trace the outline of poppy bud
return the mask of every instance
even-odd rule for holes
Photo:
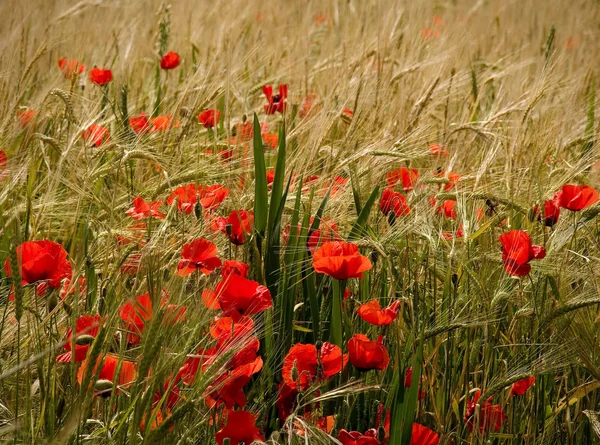
[[[534,221],[536,217],[536,213],[540,213],[539,212],[539,207],[535,206],[537,207],[530,208],[528,214],[528,219],[531,223],[532,222]],[[537,209],[537,212],[536,211]]]
[[[200,203],[198,199],[194,207],[194,213],[197,219],[200,219],[202,215],[202,208]]]
[[[86,335],[81,335],[76,338],[76,344],[79,345],[88,345],[92,343],[94,339],[94,336],[89,335],[85,334]]]
[[[396,218],[395,212],[394,211],[390,211],[390,212],[388,215],[388,222],[391,227],[395,222]]]
[[[291,377],[292,381],[297,381],[299,377],[299,374],[297,366],[297,362],[295,359],[293,365],[291,372]]]
[[[318,352],[319,351],[320,351],[323,345],[323,342],[321,340],[317,340],[319,341],[316,341],[315,346]]]
[[[378,258],[379,255],[377,251],[374,250],[370,252],[370,257],[372,262],[375,263],[377,262]]]
[[[113,382],[109,380],[105,379],[101,379],[96,382],[95,387],[95,391],[99,393],[102,397],[109,397],[111,392],[110,390],[113,386]]]
[[[230,238],[233,232],[232,229],[232,224],[227,224],[225,227],[227,235],[228,235]]]
[[[380,443],[383,443],[385,438],[386,434],[384,427],[380,426],[378,429],[378,439]]]
[[[456,287],[458,285],[459,281],[458,275],[455,273],[454,272],[451,276],[451,280],[453,285]]]
[[[58,303],[58,298],[55,292],[52,292],[47,301],[48,303],[48,311],[51,312],[52,312]]]
[[[72,309],[70,305],[63,301],[63,302],[62,306],[64,310],[68,316],[71,316],[72,312]]]
[[[225,445],[230,445],[230,439],[228,438],[224,438],[222,444]]]

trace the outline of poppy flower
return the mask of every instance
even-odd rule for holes
[[[86,295],[87,289],[87,285],[86,280],[84,275],[77,277],[75,284],[71,286],[71,278],[64,278],[63,285],[61,291],[59,295],[61,299],[65,299],[68,296],[74,294],[77,286],[78,286],[78,291],[79,295]]]
[[[438,214],[443,215],[448,218],[455,219],[457,218],[457,214],[456,207],[457,201],[453,200],[445,200],[441,205],[437,207],[436,212]]]
[[[263,147],[267,147],[271,149],[277,149],[278,147],[279,141],[279,137],[277,134],[267,133],[263,133],[262,136],[263,143]]]
[[[357,431],[353,431],[349,432],[344,429],[341,429],[338,435],[338,438],[342,445],[381,445],[381,443],[378,439],[377,429],[372,428],[372,429],[367,430],[364,434]]]
[[[133,207],[127,210],[126,214],[130,216],[135,220],[139,220],[147,218],[152,217],[159,219],[164,219],[166,215],[158,211],[159,207],[162,205],[162,201],[151,202],[149,203],[145,201],[142,197],[139,196],[133,199]]]
[[[369,302],[363,304],[358,307],[357,312],[360,318],[371,324],[381,326],[390,324],[397,318],[400,306],[400,302],[396,301],[386,308],[381,309],[378,298]]]
[[[371,261],[365,256],[361,255],[356,244],[339,241],[326,242],[317,250],[313,253],[313,267],[317,273],[322,273],[339,280],[346,280],[352,278],[362,278],[362,273],[371,269],[372,267]]]
[[[253,362],[237,367],[231,371],[226,372],[220,376],[207,388],[206,401],[210,409],[222,403],[230,410],[235,405],[242,408],[246,405],[246,398],[242,388],[250,381],[253,374],[257,373],[262,369],[263,361],[261,357],[257,357]]]
[[[236,139],[242,142],[251,141],[254,133],[253,124],[249,122],[244,122],[242,123],[238,123],[233,127],[232,132]]]
[[[64,78],[68,79],[72,79],[74,76],[82,74],[87,67],[76,60],[66,58],[62,58],[58,60],[58,66]]]
[[[206,289],[202,291],[201,297],[203,304],[204,302],[205,307],[211,310],[220,310],[220,306],[218,301],[217,296],[214,290]]]
[[[383,189],[382,195],[380,199],[380,209],[383,214],[387,217],[392,210],[395,216],[401,216],[410,214],[411,210],[407,203],[406,199],[404,195],[389,188]]]
[[[236,274],[246,278],[248,274],[249,269],[249,265],[239,261],[233,260],[225,260],[222,265],[221,274],[223,278],[231,274]]]
[[[343,122],[349,125],[352,121],[353,117],[353,112],[352,110],[348,108],[344,108],[341,113],[341,118]]]
[[[429,145],[431,155],[435,156],[446,157],[449,155],[448,150],[442,145],[435,143],[433,143]]]
[[[21,244],[16,247],[17,262],[20,266],[21,285],[34,284],[44,280],[52,289],[60,289],[63,279],[71,279],[72,275],[72,267],[70,263],[67,259],[67,253],[61,245],[52,241],[46,240],[39,241],[28,241]],[[9,258],[7,258],[4,265],[5,272],[7,276],[12,276],[12,273]]]
[[[287,106],[288,85],[284,84],[280,84],[278,88],[279,92],[278,94],[273,95],[273,88],[271,85],[267,85],[263,86],[263,92],[266,98],[268,103],[264,105],[265,114],[272,115],[278,112],[283,114]]]
[[[137,134],[146,133],[150,128],[148,116],[143,112],[138,115],[130,117],[129,120],[129,125],[133,131]]]
[[[228,189],[219,184],[215,184],[210,186],[199,185],[197,188],[195,184],[188,184],[177,188],[168,196],[167,205],[172,205],[177,200],[178,209],[190,215],[193,212],[197,202],[206,210],[214,210],[218,208],[229,193]]]
[[[119,308],[119,316],[125,324],[125,328],[127,332],[127,342],[132,345],[140,344],[141,339],[141,335],[144,330],[146,323],[151,320],[153,315],[152,302],[148,293],[139,296],[134,300],[126,303]]]
[[[203,238],[199,238],[194,240],[190,243],[183,245],[182,258],[179,262],[177,268],[179,276],[187,276],[193,273],[194,271],[199,270],[205,275],[209,275],[212,271],[221,266],[221,260],[216,256],[218,252],[217,248],[215,244]]]
[[[343,241],[338,232],[339,230],[335,222],[329,218],[321,218],[318,228],[309,232],[307,244],[308,250],[313,254],[321,244],[330,241]],[[315,217],[311,216],[310,221],[311,227]],[[297,234],[300,234],[301,226],[299,225],[297,230]]]
[[[170,115],[163,115],[159,116],[150,119],[150,133],[161,131],[165,131],[171,128],[171,127],[176,128],[180,126],[180,122],[172,119],[174,118]]]
[[[438,434],[429,428],[417,423],[413,423],[412,428],[411,440],[410,445],[438,445],[440,441]]]
[[[173,51],[170,51],[163,56],[160,63],[160,67],[165,70],[170,70],[175,68],[179,66],[180,62],[180,55]]]
[[[461,175],[453,172],[449,172],[439,171],[436,175],[437,177],[444,178],[449,182],[445,184],[443,188],[445,191],[449,191],[453,189],[461,177]]]
[[[91,82],[102,87],[112,81],[113,77],[112,71],[109,69],[103,69],[95,67],[89,71],[89,77]]]
[[[579,211],[596,203],[599,199],[598,193],[594,188],[584,185],[579,185],[565,184],[555,195],[554,199],[557,205],[562,208],[565,208],[572,211]]]
[[[17,112],[17,117],[19,121],[22,128],[24,128],[30,124],[33,119],[38,115],[37,111],[32,109],[24,109],[26,110],[21,110]]]
[[[303,100],[300,107],[299,114],[300,117],[303,118],[307,117],[310,114],[319,110],[323,105],[314,103],[318,101],[318,96],[314,93],[309,93]]]
[[[543,221],[546,226],[550,227],[554,226],[557,222],[559,218],[560,214],[560,208],[556,200],[552,199],[553,200],[546,200],[544,204],[544,211],[542,216],[539,205],[534,206],[533,212],[534,216],[537,216],[538,221]]]
[[[272,307],[272,302],[271,295],[268,289],[256,282],[235,274],[230,274],[221,281],[217,286],[215,292],[220,307],[226,315],[232,317],[234,321],[239,320],[242,315],[252,315],[263,311]]]
[[[198,116],[198,120],[200,124],[201,124],[206,128],[212,128],[218,124],[221,116],[221,112],[217,109],[210,109],[201,112]]]
[[[460,239],[464,237],[464,233],[463,224],[459,223],[458,227],[457,227],[455,232],[443,232],[440,234],[441,238],[445,240]]]
[[[410,367],[406,370],[405,377],[405,382],[404,384],[406,388],[408,388],[412,386],[413,369],[414,368]],[[418,400],[422,400],[424,399],[426,394],[423,390],[419,390],[418,395]],[[423,379],[423,377],[420,378]]]
[[[275,404],[278,411],[278,416],[283,424],[286,420],[292,413],[297,402],[298,391],[297,386],[290,386],[284,382],[279,383],[277,399]]]
[[[324,342],[318,352],[315,345],[297,343],[290,348],[283,361],[282,376],[285,383],[293,388],[307,389],[315,379],[329,378],[338,373],[346,366],[348,359],[348,355],[344,354],[339,346],[332,344],[328,342]],[[322,375],[317,374],[320,369]]]
[[[377,342],[370,341],[368,337],[362,334],[355,334],[348,342],[348,350],[350,361],[354,367],[360,371],[367,371],[372,369],[385,370],[389,363],[389,355],[387,350],[383,344],[383,336],[379,336]]]
[[[118,356],[114,354],[107,354],[99,357],[94,365],[93,374],[98,373],[98,378],[96,382],[95,395],[102,395],[110,392],[115,381],[118,386],[126,386],[134,382],[136,378],[136,365],[133,361],[123,360]],[[90,366],[89,359],[86,359],[78,370],[77,377],[78,384],[83,384],[83,378],[87,368]],[[115,375],[118,368],[120,363],[120,370],[118,375]]]
[[[525,378],[516,382],[512,384],[511,389],[511,396],[521,396],[525,394],[530,387],[534,384],[536,380],[535,376],[532,376]]]
[[[214,230],[218,230],[227,235],[232,243],[239,246],[245,243],[248,235],[252,233],[254,221],[253,212],[249,212],[245,210],[233,210],[227,218],[219,217],[214,221],[213,228]]]
[[[519,276],[525,276],[530,272],[531,267],[528,263],[534,259],[541,259],[545,257],[546,253],[545,248],[541,246],[536,246],[532,245],[530,237],[526,232],[519,230],[512,230],[501,235],[499,238],[502,250],[502,258],[507,272],[512,275]]]
[[[494,397],[490,397],[480,405],[479,428],[481,434],[487,431],[498,432],[502,426],[507,417],[500,404],[492,404],[491,401]],[[464,421],[471,432],[475,429],[474,416],[479,399],[481,395],[481,391],[477,390],[473,399],[467,402],[467,407],[464,418]]]
[[[82,137],[87,144],[98,147],[105,143],[110,142],[109,130],[101,125],[92,124],[84,130],[82,134]]]
[[[227,417],[227,424],[216,433],[215,438],[218,445],[223,445],[224,439],[229,438],[229,445],[240,445],[240,443],[250,444],[256,441],[264,441],[264,437],[261,432],[256,426],[256,416],[250,412],[242,410],[238,411],[232,411],[230,410]]]
[[[388,187],[393,188],[395,187],[397,183],[401,181],[403,188],[403,190],[407,192],[413,190],[414,186],[417,182],[419,173],[417,169],[409,169],[404,167],[396,170],[391,171],[386,174],[386,179]]]
[[[84,361],[86,357],[89,347],[98,333],[101,321],[100,315],[90,316],[92,315],[85,315],[80,317],[76,320],[75,331],[75,349],[73,352],[72,345],[73,334],[72,329],[67,330],[65,344],[62,346],[68,351],[56,357],[56,362],[63,363],[70,363],[72,360],[77,363]]]
[[[267,185],[269,185],[271,188],[271,184],[273,183],[275,175],[275,169],[270,169],[266,171],[266,175]]]
[[[228,336],[237,337],[250,335],[254,328],[254,322],[252,318],[244,316],[235,321],[230,317],[216,317],[210,324],[209,332],[212,338],[220,338]]]
[[[0,176],[1,178],[4,172],[7,168],[8,164],[8,158],[6,154],[3,150],[0,150]]]

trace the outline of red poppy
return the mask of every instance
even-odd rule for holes
[[[62,346],[68,351],[56,357],[56,361],[60,363],[68,363],[73,360],[78,363],[85,360],[89,347],[98,333],[101,321],[100,315],[90,316],[92,315],[85,315],[80,317],[76,320],[75,333],[75,349],[73,355],[72,344],[73,334],[72,329],[69,329],[66,334],[65,344]]]
[[[429,144],[430,152],[433,156],[437,156],[446,157],[449,155],[448,150],[442,145],[435,143]]]
[[[183,245],[182,258],[179,262],[177,268],[179,276],[187,276],[199,269],[203,274],[208,275],[217,268],[221,266],[221,260],[216,256],[218,252],[216,245],[204,238],[194,239],[191,243]]]
[[[199,202],[202,207],[207,210],[214,210],[220,206],[229,193],[228,189],[219,184],[215,184],[210,186],[199,185],[197,188],[195,184],[189,184],[176,188],[170,195],[167,200],[167,204],[172,205],[177,200],[178,209],[190,215],[194,210],[196,203]]]
[[[315,112],[322,108],[322,105],[318,103],[315,105],[319,98],[317,94],[313,93],[308,93],[306,97],[302,101],[299,112],[299,117],[304,118],[313,112]]]
[[[130,117],[129,120],[129,124],[132,130],[137,134],[146,133],[150,128],[148,116],[143,112],[138,115]]]
[[[491,404],[492,396],[480,405],[479,426],[480,433],[484,433],[485,431],[498,432],[501,428],[507,417],[500,404]],[[478,389],[473,399],[468,401],[464,421],[471,432],[475,429],[474,418],[475,410],[482,392]]]
[[[221,112],[217,109],[210,109],[201,112],[198,116],[198,120],[200,124],[201,124],[206,128],[212,128],[218,124],[221,116]]]
[[[145,201],[142,197],[139,196],[133,199],[133,207],[127,210],[126,214],[130,216],[135,220],[139,220],[147,218],[152,217],[159,219],[164,219],[166,215],[158,211],[159,207],[162,205],[162,201],[151,202],[149,203]]]
[[[222,277],[225,277],[231,274],[236,274],[246,278],[248,274],[249,270],[249,265],[239,261],[233,260],[224,260],[221,271]]]
[[[357,312],[360,318],[371,324],[381,326],[390,324],[397,318],[400,306],[400,302],[396,301],[386,308],[381,309],[379,301],[376,299],[358,306]]]
[[[127,332],[127,342],[132,345],[140,344],[141,339],[141,335],[144,330],[146,323],[152,319],[153,312],[152,307],[152,302],[148,293],[139,296],[134,300],[126,303],[119,308],[119,316],[125,323],[125,328]]]
[[[241,245],[245,243],[248,235],[252,233],[254,220],[253,212],[249,212],[245,210],[233,210],[227,218],[219,217],[214,221],[213,228],[215,230],[219,230],[228,236],[231,242],[235,245]]]
[[[224,439],[229,438],[229,445],[238,445],[241,443],[250,444],[256,441],[264,441],[264,437],[261,432],[256,426],[256,416],[248,411],[240,410],[242,411],[229,411],[227,418],[227,424],[216,433],[215,438],[218,445],[223,445]]]
[[[361,255],[356,244],[339,241],[326,242],[317,250],[313,253],[313,267],[317,273],[322,273],[339,280],[346,280],[352,278],[362,278],[362,273],[371,269],[372,267],[371,261],[365,256]]]
[[[20,266],[21,284],[25,285],[37,283],[44,280],[52,289],[60,289],[63,279],[71,279],[72,275],[72,267],[67,258],[67,253],[60,244],[47,240],[39,241],[28,241],[21,244],[16,247],[17,262]],[[7,258],[4,265],[5,272],[7,276],[12,276],[12,273],[9,258]]]
[[[209,289],[204,289],[201,295],[201,297],[202,301],[207,308],[211,310],[220,310],[220,306],[215,292],[214,291]]]
[[[110,141],[109,130],[101,125],[92,124],[84,130],[82,134],[82,137],[87,144],[98,147],[105,143],[109,143]]]
[[[373,369],[377,369],[382,370],[386,369],[389,363],[389,355],[387,350],[383,344],[383,336],[379,336],[377,341],[373,342],[366,336],[362,334],[355,334],[348,342],[348,349],[350,361],[354,367],[360,371],[367,371]]]
[[[272,307],[272,302],[271,295],[268,289],[256,282],[235,274],[230,274],[221,281],[217,286],[215,291],[217,298],[220,307],[226,315],[232,317],[234,321],[239,320],[242,315],[249,315],[261,312]]]
[[[366,431],[364,434],[357,431],[353,431],[349,432],[344,429],[341,429],[338,436],[339,441],[344,445],[382,445],[378,438],[377,430],[373,428]]]
[[[69,295],[71,295],[75,293],[76,286],[78,285],[78,289],[79,295],[85,295],[87,291],[87,285],[86,281],[85,276],[79,276],[77,279],[75,284],[71,285],[71,278],[65,278],[61,291],[59,295],[61,299],[65,298]]]
[[[21,127],[25,127],[29,125],[33,119],[37,116],[37,111],[32,109],[28,109],[24,110],[21,110],[17,112],[17,117],[20,123]]]
[[[521,396],[525,394],[530,387],[534,384],[536,380],[535,376],[531,376],[526,378],[525,378],[514,383],[511,388],[511,396]]]
[[[405,196],[402,194],[392,189],[387,188],[383,190],[382,195],[380,201],[380,209],[382,213],[387,217],[392,210],[395,216],[399,216],[406,215],[410,214],[411,210],[407,203]]]
[[[266,98],[268,103],[264,105],[264,109],[266,114],[270,115],[274,114],[278,112],[283,114],[287,106],[288,85],[284,84],[280,84],[278,88],[279,92],[278,94],[273,95],[273,88],[271,85],[267,85],[263,86],[263,92]]]
[[[455,232],[442,232],[440,235],[442,239],[446,240],[459,239],[464,237],[463,223],[459,223],[459,224]]]
[[[418,173],[419,173],[417,169],[410,169],[402,167],[396,170],[391,171],[386,174],[387,186],[393,189],[400,180],[403,186],[403,191],[409,191],[413,190],[414,186],[418,179]]]
[[[560,214],[560,208],[555,199],[550,200],[546,200],[544,204],[544,211],[542,216],[540,210],[540,206],[536,205],[533,210],[534,216],[537,216],[538,222],[543,220],[546,226],[550,227],[554,226],[557,222],[559,218]]]
[[[254,330],[254,321],[249,317],[240,317],[236,322],[230,317],[215,317],[215,319],[211,322],[209,331],[212,338],[219,338],[225,336],[231,336],[236,337],[249,335]]]
[[[180,62],[180,57],[176,52],[172,51],[170,51],[163,56],[160,63],[161,68],[165,70],[170,70],[175,68],[179,66]]]
[[[279,142],[279,138],[277,134],[267,133],[263,133],[262,136],[263,143],[263,147],[267,147],[273,149],[277,149]]]
[[[275,175],[275,169],[270,169],[266,171],[266,177],[267,183],[269,186],[270,189],[272,183],[273,183]]]
[[[0,150],[0,178],[2,177],[4,173],[7,168],[8,164],[8,158],[6,154],[3,150]]]
[[[349,125],[352,121],[353,117],[353,112],[352,110],[348,108],[344,108],[341,113],[341,118],[343,122]]]
[[[126,386],[134,382],[136,378],[136,363],[127,360],[123,360],[118,356],[114,354],[108,354],[99,357],[94,365],[93,374],[98,373],[98,378],[96,382],[96,387],[95,396],[109,392],[112,387],[112,383],[116,381],[117,385],[122,386]],[[77,380],[79,384],[83,384],[83,377],[88,366],[90,366],[89,359],[85,359],[77,374]],[[120,370],[118,375],[115,375],[118,368],[120,363]],[[98,366],[101,369],[98,371]]]
[[[246,141],[250,141],[253,137],[254,132],[252,123],[248,122],[244,122],[242,123],[237,123],[234,128],[234,136],[236,136],[237,140],[244,142]]]
[[[406,388],[408,388],[412,386],[413,369],[414,368],[410,367],[406,370],[405,377],[405,382],[404,384]],[[426,395],[424,391],[420,389],[419,388],[418,396],[418,400],[422,400],[424,399]],[[423,379],[423,377],[420,378]]]
[[[554,199],[557,205],[562,208],[565,208],[572,211],[579,211],[598,202],[599,198],[598,192],[594,188],[584,185],[577,185],[568,184],[563,185],[562,189],[556,193]]]
[[[438,445],[440,441],[439,435],[432,430],[422,425],[417,423],[413,423],[412,428],[411,440],[410,445]]]
[[[278,389],[279,389],[276,402],[276,406],[278,411],[278,416],[282,423],[291,415],[293,411],[297,401],[298,391],[297,387],[289,385],[284,382],[280,382]]]
[[[293,388],[299,388],[305,391],[315,379],[329,378],[338,373],[346,366],[348,359],[347,355],[343,354],[339,346],[332,344],[328,342],[324,342],[317,354],[317,349],[315,345],[311,344],[295,344],[289,350],[284,359],[282,371],[282,376],[285,384]],[[322,371],[322,375],[317,375],[318,370]]]
[[[61,71],[64,78],[71,79],[76,75],[80,75],[85,71],[86,67],[84,64],[82,64],[76,60],[72,59],[64,58],[58,59],[58,66]]]
[[[532,245],[530,237],[526,232],[519,230],[512,230],[501,235],[499,239],[502,249],[502,258],[507,272],[512,275],[519,276],[525,276],[530,272],[531,267],[528,263],[534,259],[541,259],[545,257],[546,252],[544,247]]]
[[[339,230],[335,222],[329,218],[321,218],[320,220],[319,227],[315,230],[309,232],[307,244],[308,250],[313,254],[321,244],[330,241],[343,241],[338,232]],[[297,231],[297,234],[300,234],[301,227],[299,223]],[[312,225],[315,217],[310,217],[310,224]]]
[[[253,374],[257,373],[262,369],[263,361],[261,357],[257,357],[253,362],[237,367],[231,371],[226,372],[220,376],[207,388],[206,401],[209,408],[212,408],[222,403],[229,409],[233,408],[235,404],[240,407],[244,407],[246,403],[246,398],[243,392],[243,388],[250,380]]]
[[[441,205],[437,207],[436,212],[437,213],[451,219],[456,219],[457,217],[456,207],[457,201],[453,200],[445,200]]]
[[[102,87],[112,81],[113,77],[112,71],[109,69],[103,69],[95,67],[89,71],[89,77],[91,82]]]
[[[177,120],[173,120],[173,117],[169,115],[158,116],[150,119],[150,133],[161,131],[165,131],[171,128],[171,127],[176,128],[180,126],[180,122]]]

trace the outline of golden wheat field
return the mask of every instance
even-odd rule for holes
[[[0,444],[167,444],[516,445],[595,445],[600,439],[600,162],[598,104],[600,53],[600,3],[593,1],[504,1],[297,0],[249,1],[1,0],[0,5],[0,345]]]

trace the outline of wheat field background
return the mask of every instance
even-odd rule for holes
[[[253,440],[275,444],[410,445],[465,444],[595,444],[600,436],[600,237],[599,216],[600,160],[597,86],[600,62],[600,3],[593,1],[466,1],[320,0],[229,1],[1,0],[0,13],[0,258],[5,266],[0,273],[0,443],[145,443],[250,445]],[[347,264],[338,259],[319,265],[329,241],[341,249],[357,249]],[[219,252],[189,261],[184,246],[201,238]],[[56,242],[66,254],[35,253],[28,261],[25,247],[44,240]],[[568,184],[586,187],[586,204],[564,203]],[[183,187],[214,186],[224,193],[218,199],[209,191],[197,192],[183,209]],[[90,77],[93,67],[111,69],[112,79],[103,87]],[[204,110],[219,110],[218,123],[206,125],[198,116]],[[372,301],[392,309],[366,316],[362,305]],[[527,239],[523,262],[519,244],[501,236],[517,233]],[[160,68],[170,50],[179,56],[175,68]],[[72,59],[82,73],[66,72],[58,60]],[[158,203],[154,210],[136,208],[135,197]],[[80,331],[82,316],[96,317],[94,325]],[[357,346],[360,333],[371,339],[367,350]],[[384,349],[390,363],[370,363]],[[263,86],[272,84],[276,95],[270,100]],[[368,270],[348,273],[361,260]],[[59,267],[70,269],[53,281]]]

